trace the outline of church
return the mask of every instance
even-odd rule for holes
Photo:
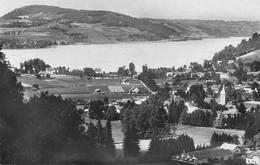
[[[224,84],[222,89],[220,93],[220,102],[218,102],[222,105],[225,105],[226,103],[226,95],[225,88],[225,84]]]

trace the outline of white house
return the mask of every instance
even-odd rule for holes
[[[173,72],[167,72],[166,75],[168,77],[173,77]]]
[[[234,144],[226,143],[224,143],[219,147],[226,150],[230,150],[232,153],[237,154],[241,153],[241,149],[238,145]]]
[[[101,74],[102,73],[102,69],[100,68],[94,68],[95,73],[97,74]]]
[[[56,70],[53,68],[46,68],[46,71],[45,72],[50,75],[51,75],[55,74]]]
[[[256,151],[249,155],[246,159],[246,164],[249,165],[260,165],[260,151],[258,151],[260,150]]]
[[[138,94],[140,90],[139,89],[139,88],[135,86],[133,87],[129,90],[130,95],[131,94]]]
[[[229,78],[229,74],[227,73],[219,72],[215,72],[218,73],[220,75],[220,79],[228,79]]]

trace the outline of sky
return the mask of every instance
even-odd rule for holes
[[[42,5],[49,5],[75,9],[96,10],[107,10],[117,12],[135,17],[142,18],[154,18],[177,19],[191,19],[214,20],[230,20],[237,21],[241,20],[252,21],[260,21],[260,0],[0,0],[0,16],[1,16],[15,9],[28,5],[33,5],[37,4]]]

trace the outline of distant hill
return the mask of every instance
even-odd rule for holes
[[[137,18],[109,11],[100,11],[78,10],[62,8],[53,6],[39,5],[33,5],[31,6],[27,6],[13,10],[0,18],[0,35],[4,38],[8,40],[15,38],[22,40],[30,39],[31,40],[49,40],[64,44],[68,44],[80,42],[89,43],[109,43],[133,41],[174,40],[172,41],[220,37],[243,36],[251,36],[258,28],[257,22],[252,22],[242,21],[236,22],[232,21],[228,22],[224,21],[196,20],[173,20],[159,19]]]

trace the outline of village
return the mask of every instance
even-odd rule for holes
[[[92,76],[81,74],[70,75],[66,74],[60,74],[58,68],[48,68],[44,71],[39,71],[37,75],[31,74],[23,74],[18,78],[22,83],[25,88],[25,95],[28,98],[38,93],[47,91],[53,94],[74,99],[77,103],[77,110],[83,110],[86,116],[90,118],[91,100],[102,100],[106,98],[110,101],[107,103],[108,109],[115,109],[119,117],[122,110],[128,102],[135,102],[133,103],[140,106],[147,103],[151,95],[157,95],[159,91],[152,91],[155,85],[162,89],[168,88],[169,97],[163,100],[163,106],[167,113],[169,121],[171,111],[177,111],[172,108],[171,104],[175,102],[184,102],[186,113],[192,115],[200,111],[211,114],[216,113],[213,123],[207,125],[199,124],[195,122],[187,122],[188,125],[192,125],[198,127],[212,127],[218,129],[234,129],[245,130],[248,124],[244,122],[245,126],[241,127],[231,126],[230,121],[232,121],[236,124],[241,121],[232,120],[232,118],[237,118],[244,116],[248,113],[258,113],[260,106],[258,88],[258,76],[260,72],[252,72],[249,66],[243,65],[243,69],[247,74],[247,81],[242,81],[234,76],[236,71],[235,67],[242,65],[240,61],[229,60],[224,66],[220,60],[213,64],[213,61],[209,61],[205,60],[203,66],[197,63],[193,63],[189,66],[184,66],[175,70],[172,68],[165,69],[159,68],[157,70],[164,70],[160,74],[160,78],[153,78],[154,84],[145,83],[140,79],[140,75],[144,74],[145,68],[148,72],[156,72],[157,69],[151,69],[144,65],[143,72],[137,73],[134,68],[131,73],[130,69],[131,65],[135,68],[133,63],[129,65],[129,69],[124,68],[126,72],[120,72],[120,67],[118,72],[110,73],[106,73],[100,68],[92,69],[94,74]],[[189,152],[183,150],[182,154],[172,155],[171,159],[178,162],[192,164],[200,164],[218,161],[228,161],[240,159],[247,164],[260,164],[260,153],[257,149],[260,142],[257,135],[253,136],[253,141],[245,139],[244,135],[238,137],[238,142],[232,144],[224,141],[221,145],[212,148],[208,142],[202,144],[195,141],[195,146],[202,145],[208,146],[203,149]],[[191,88],[202,86],[202,89],[196,89],[195,95],[205,95],[202,97],[205,104],[193,98]],[[187,125],[180,120],[184,120],[180,115],[180,119],[174,123]],[[122,146],[118,144],[123,142],[114,141],[122,150]],[[145,150],[149,149],[149,143],[146,142]],[[217,106],[212,109],[213,101]],[[216,71],[220,68],[225,71]],[[116,117],[111,120],[120,120]],[[74,90],[69,89],[74,87]]]

